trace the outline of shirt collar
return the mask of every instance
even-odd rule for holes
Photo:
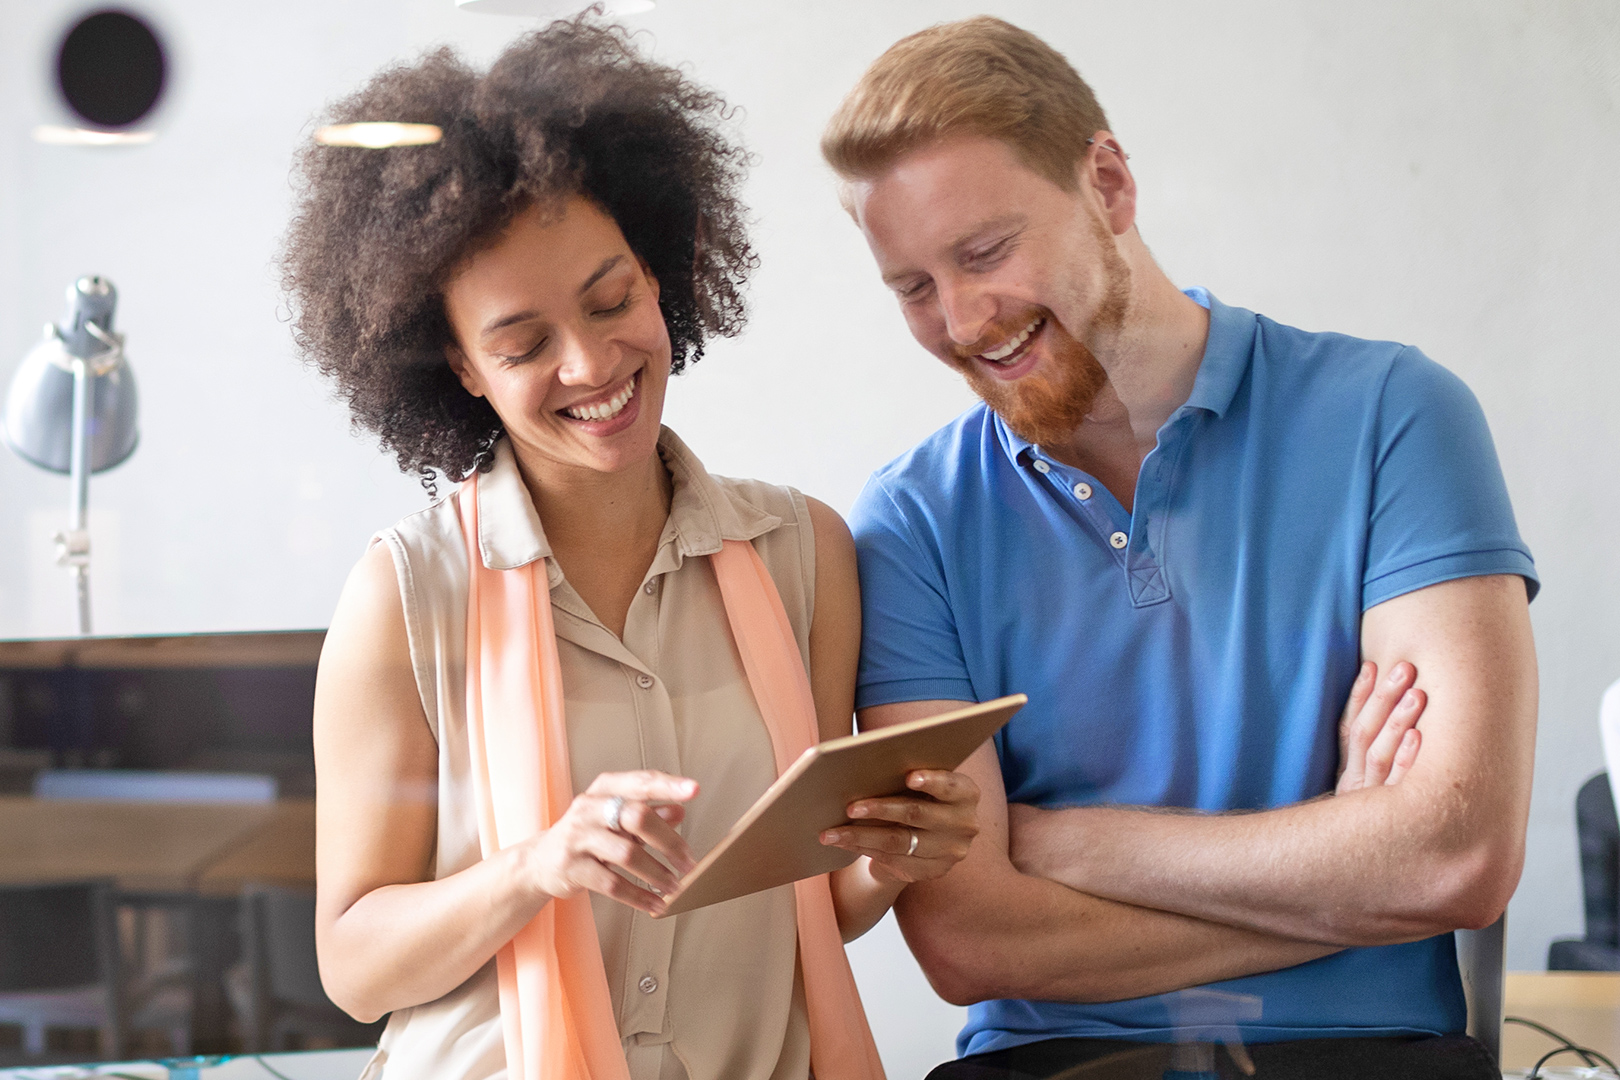
[[[1210,323],[1205,349],[1191,394],[1179,410],[1197,407],[1223,417],[1248,369],[1252,355],[1256,317],[1252,312],[1223,304],[1204,288],[1196,286],[1184,290],[1185,294],[1209,310]],[[1037,453],[1036,447],[1010,429],[999,415],[994,415],[995,426],[1010,457],[1019,464],[1027,464]]]
[[[667,427],[661,429],[658,449],[673,479],[670,515],[661,540],[661,549],[672,544],[678,557],[710,555],[720,550],[723,540],[752,540],[780,526],[782,521],[723,489],[680,438]],[[494,464],[488,472],[476,474],[480,555],[486,568],[498,570],[514,569],[553,554],[508,440],[503,438],[494,447]]]

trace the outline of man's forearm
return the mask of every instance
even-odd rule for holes
[[[1382,788],[1257,814],[1175,815],[1127,808],[1084,808],[1043,812],[1015,810],[1012,857],[1020,869],[1100,897],[1266,933],[1353,946],[1415,940],[1477,921],[1465,903],[1472,854],[1464,847],[1450,852],[1419,834],[1424,811],[1437,818],[1445,812],[1416,806],[1396,788]]]
[[[1508,900],[1521,872],[1533,753],[1536,700],[1535,664],[1522,581],[1496,576],[1447,582],[1385,603],[1367,613],[1363,628],[1363,649],[1388,672],[1396,659],[1411,659],[1428,698],[1419,757],[1399,783],[1253,814],[1193,815],[1110,808],[1041,811],[1012,807],[1010,854],[1018,868],[1095,895],[1270,933],[1349,946],[1391,943],[1493,922]]]
[[[1338,951],[1336,946],[1297,940],[1117,902],[1077,892],[1055,882],[1014,873],[1009,865],[1004,873],[989,877],[952,873],[940,881],[909,886],[895,908],[908,941],[938,994],[958,1005],[997,997],[1096,1003],[1130,999],[1293,966]]]

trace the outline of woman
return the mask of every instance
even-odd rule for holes
[[[855,804],[855,824],[823,836],[860,857],[834,875],[657,921],[665,894],[777,776],[781,720],[758,704],[798,679],[806,741],[849,733],[860,627],[853,543],[836,513],[788,488],[712,477],[660,419],[668,377],[700,356],[704,337],[741,329],[741,287],[753,261],[736,196],[745,154],[718,130],[723,101],[633,51],[622,32],[579,20],[525,36],[481,76],[444,51],[387,71],[333,110],[330,122],[388,119],[438,124],[441,143],[380,151],[309,147],[284,266],[301,346],[406,471],[468,477],[457,494],[383,532],[349,578],[327,637],[317,689],[318,941],[323,981],[336,1003],[363,1020],[392,1013],[372,1073],[388,1077],[588,1076],[754,1078],[881,1076],[840,946],[878,921],[907,882],[941,876],[963,857],[976,830],[977,789],[960,773],[912,773],[914,795]],[[737,615],[736,589],[755,565],[754,598],[778,611],[792,676],[766,687],[738,653],[757,654],[761,632]],[[561,766],[562,800],[545,778]]]

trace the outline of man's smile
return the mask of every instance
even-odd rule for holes
[[[1045,316],[1037,316],[1017,334],[995,349],[979,353],[978,358],[985,361],[1003,365],[1009,365],[1014,362],[1029,338],[1040,329],[1045,320]]]

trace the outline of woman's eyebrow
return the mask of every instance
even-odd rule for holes
[[[591,274],[579,288],[578,292],[581,296],[586,292],[617,265],[623,261],[623,254],[618,254],[609,257]]]
[[[538,312],[531,310],[524,310],[500,317],[485,325],[480,332],[480,338],[485,338],[496,331],[517,323],[540,317]],[[618,265],[623,262],[624,257],[621,253],[606,258],[578,289],[578,294],[582,295]]]

